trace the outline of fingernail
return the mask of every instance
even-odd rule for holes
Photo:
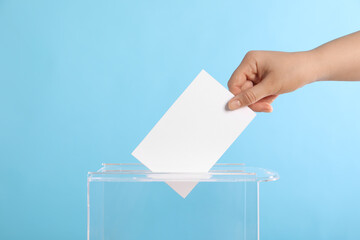
[[[229,108],[230,110],[234,110],[240,108],[241,105],[239,100],[234,100],[229,103]]]

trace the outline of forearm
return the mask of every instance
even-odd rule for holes
[[[313,50],[309,51],[314,57],[313,70],[315,75],[317,75],[313,78],[317,81],[326,80],[356,81],[360,81],[360,31],[359,31],[332,41],[325,44]]]

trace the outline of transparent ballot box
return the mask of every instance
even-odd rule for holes
[[[259,182],[274,181],[279,178],[277,173],[263,169],[247,167],[242,164],[217,164],[207,173],[153,173],[141,164],[103,164],[103,167],[96,172],[89,172],[88,177],[88,240],[196,240],[259,240]],[[186,198],[182,197],[169,186],[169,182],[199,182]]]

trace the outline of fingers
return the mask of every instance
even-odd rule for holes
[[[237,109],[241,107],[248,106],[257,102],[265,97],[269,96],[270,94],[270,90],[266,81],[263,81],[253,87],[241,92],[232,99],[230,100],[228,104],[228,109],[233,110]]]
[[[272,112],[273,110],[272,105],[266,102],[260,102],[250,105],[249,106],[253,111],[258,112]]]
[[[249,58],[247,54],[244,58],[241,63],[231,76],[228,82],[228,87],[230,91],[231,92],[235,95],[237,95],[243,90],[249,87],[250,83],[251,84],[251,88],[253,83],[252,81],[254,77],[255,79],[256,73],[255,75],[256,70],[252,65],[256,66],[256,64],[254,64],[252,60],[254,58]]]
[[[259,102],[266,102],[270,104],[279,96],[277,95],[272,95],[268,96],[258,101]]]
[[[254,86],[252,85],[254,85],[252,81],[246,80],[244,84],[240,87],[241,91],[244,91],[252,87]],[[233,95],[236,95],[240,93],[240,92],[236,94]]]
[[[271,95],[264,98],[253,104],[249,105],[249,108],[256,112],[272,112],[273,110],[273,106],[272,108],[271,103],[279,96],[277,95]]]
[[[256,50],[248,52],[239,66],[234,72],[231,77],[228,83],[229,90],[236,96],[228,102],[228,109],[233,110],[243,107],[248,106],[255,111],[262,112],[271,112],[272,108],[271,104],[277,96],[273,95],[272,88],[270,81],[266,81],[266,79],[262,79],[259,76],[259,58],[261,61],[261,56]]]
[[[228,82],[228,87],[230,92],[235,95],[239,94],[242,90],[243,86],[246,82],[249,82],[246,79],[246,75],[242,72],[238,72],[236,69],[235,71],[232,75],[229,81]],[[248,86],[248,83],[247,84]]]

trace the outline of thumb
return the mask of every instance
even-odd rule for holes
[[[233,110],[250,105],[269,95],[269,89],[267,85],[263,81],[253,87],[246,90],[237,95],[229,101],[228,106],[229,110]]]

